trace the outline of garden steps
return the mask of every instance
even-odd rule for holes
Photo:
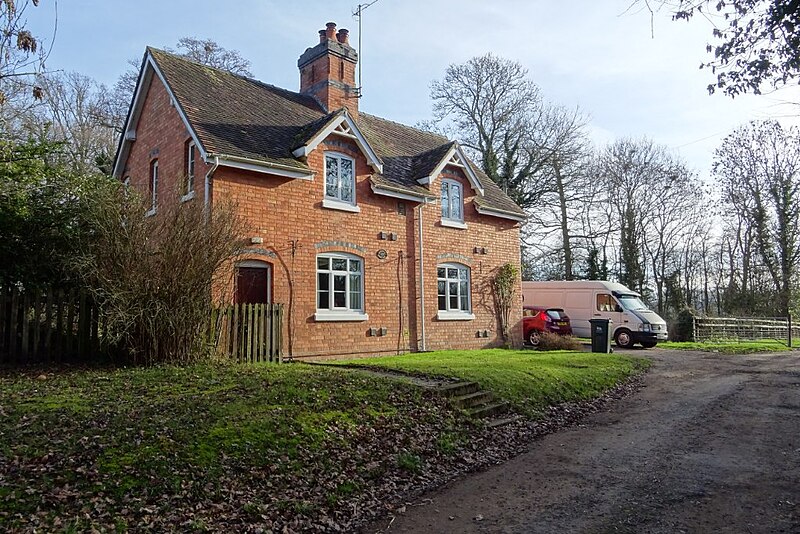
[[[472,394],[478,392],[480,388],[479,384],[475,382],[460,381],[442,385],[436,389],[437,392],[446,397],[457,397]]]
[[[480,391],[468,394],[452,397],[452,402],[457,406],[464,409],[473,408],[481,405],[485,405],[494,399],[492,392]]]
[[[497,402],[482,404],[467,410],[471,417],[484,419],[504,413],[508,410],[508,403],[501,401],[502,402]]]
[[[401,371],[392,371],[354,364],[346,367],[355,368],[373,375],[403,380],[424,388],[429,389],[450,400],[451,404],[464,411],[472,418],[486,420],[486,425],[493,429],[519,420],[520,416],[504,416],[509,408],[508,403],[496,400],[491,392],[481,390],[477,382],[427,377],[408,374]],[[342,366],[323,362],[303,362],[307,364],[342,368]]]

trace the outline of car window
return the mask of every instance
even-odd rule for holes
[[[528,309],[524,309],[523,312],[523,316],[528,317],[530,317],[534,315],[534,313],[532,310]]]
[[[562,310],[554,309],[547,309],[547,314],[552,318],[556,320],[560,320],[566,314],[563,314]]]

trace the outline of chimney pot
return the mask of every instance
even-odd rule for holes
[[[336,31],[336,23],[332,22],[328,22],[326,25],[326,37],[331,40],[335,39]]]
[[[326,30],[324,29],[320,30],[319,29],[319,33],[320,43],[324,43],[326,40],[327,39],[326,34]]]
[[[340,43],[345,44],[349,44],[349,30],[345,29],[340,29],[337,34],[337,39]]]

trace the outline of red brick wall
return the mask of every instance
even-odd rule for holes
[[[317,172],[313,181],[288,179],[220,167],[214,177],[214,197],[235,199],[251,230],[246,238],[261,237],[264,244],[250,246],[261,252],[244,255],[241,259],[259,259],[273,265],[273,299],[288,305],[292,301],[291,314],[287,313],[286,339],[291,341],[294,356],[389,353],[421,349],[417,316],[420,310],[417,218],[418,204],[373,194],[368,180],[372,170],[354,144],[341,141],[334,136],[309,155],[308,164]],[[466,230],[441,227],[439,203],[423,207],[426,346],[428,350],[451,348],[478,348],[502,345],[491,290],[491,280],[498,267],[509,261],[519,266],[519,228],[515,222],[478,214],[471,202],[474,194],[464,177],[458,172],[447,176],[462,181],[464,190]],[[370,319],[363,322],[316,322],[316,254],[331,251],[345,252],[364,258],[365,310]],[[438,321],[437,316],[437,263],[455,261],[470,266],[472,306],[475,319],[468,321]],[[360,214],[322,208],[324,156],[326,149],[352,156],[356,162],[356,198]],[[515,345],[522,343],[521,325],[517,316],[513,331]],[[386,336],[368,336],[369,327],[388,329]],[[397,233],[397,241],[379,240],[378,232]],[[406,215],[398,214],[398,201],[405,204]],[[377,253],[381,249],[387,251],[387,259],[378,259]],[[474,253],[475,247],[486,248],[487,254]],[[519,290],[515,309],[522,310]],[[484,330],[488,330],[489,338],[477,337]],[[356,246],[334,245],[329,242],[348,243]],[[431,187],[437,192],[440,186],[437,180]],[[291,241],[297,242],[293,258]]]
[[[150,164],[156,158],[159,164],[158,203],[174,201],[183,194],[183,181],[186,175],[185,148],[190,135],[164,86],[155,75],[149,87],[136,129],[136,139],[132,144],[130,153],[123,172],[123,178],[130,176],[132,186],[149,196]],[[204,202],[204,178],[209,166],[203,163],[197,148],[195,154],[195,201]]]
[[[235,202],[246,222],[245,244],[253,237],[263,238],[262,244],[250,245],[240,259],[255,259],[270,263],[273,273],[273,300],[287,305],[284,348],[296,357],[347,354],[375,354],[420,350],[418,235],[419,204],[373,194],[368,177],[373,171],[354,144],[334,135],[310,154],[307,163],[316,173],[313,180],[290,179],[219,166],[213,177],[213,200]],[[479,348],[502,345],[489,283],[498,267],[509,261],[519,266],[519,226],[512,221],[479,215],[472,204],[474,193],[459,169],[447,168],[447,176],[463,183],[466,230],[441,227],[439,203],[423,206],[426,349],[430,350],[452,348]],[[126,169],[136,187],[146,188],[151,155],[158,157],[161,169],[160,198],[168,202],[167,193],[174,191],[184,172],[184,145],[189,135],[161,82],[155,81],[148,93]],[[362,322],[316,322],[316,254],[329,251],[346,252],[364,259],[365,310],[370,319]],[[437,313],[436,263],[457,261],[471,268],[471,293],[474,321],[438,321]],[[360,214],[322,208],[324,153],[328,149],[351,156],[356,162],[356,198]],[[203,178],[209,167],[197,158],[196,201],[203,201]],[[521,344],[521,300],[519,284],[513,330],[515,344]],[[219,298],[229,301],[233,298],[233,268],[228,268]],[[371,327],[388,329],[385,336],[368,336]],[[398,234],[396,241],[378,239],[381,232]],[[429,186],[438,196],[439,180]],[[487,248],[487,254],[474,253],[475,247]],[[385,260],[377,257],[379,249],[388,252]],[[398,213],[398,203],[405,204],[405,215]],[[489,332],[489,338],[477,337],[484,329]]]

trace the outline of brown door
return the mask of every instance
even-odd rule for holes
[[[237,274],[235,303],[240,304],[266,303],[270,302],[270,269],[266,267],[237,267]]]

